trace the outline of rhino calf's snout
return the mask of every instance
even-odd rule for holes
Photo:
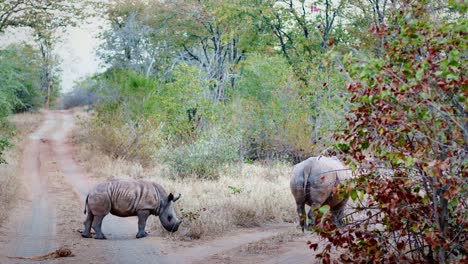
[[[177,231],[179,227],[182,222],[180,219],[176,224],[174,228],[172,228],[174,229],[170,231],[172,232],[176,232]]]

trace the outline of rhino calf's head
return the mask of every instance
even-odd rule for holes
[[[182,221],[178,219],[173,206],[174,202],[175,202],[181,197],[180,193],[177,198],[171,193],[170,193],[167,198],[163,208],[161,208],[161,212],[160,212],[159,216],[161,223],[166,230],[170,232],[176,232],[178,229]]]

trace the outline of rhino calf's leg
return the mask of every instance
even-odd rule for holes
[[[90,211],[88,211],[86,220],[84,222],[84,229],[81,235],[85,238],[90,238],[91,236],[91,227],[93,222],[94,216]]]
[[[96,233],[95,239],[106,239],[106,237],[102,232],[101,228],[103,219],[105,216],[106,215],[101,215],[99,216],[94,216],[94,220],[92,226]]]
[[[148,210],[141,210],[137,212],[138,220],[138,233],[136,234],[136,238],[142,238],[148,236],[148,234],[145,230],[146,222],[150,214],[150,211]]]

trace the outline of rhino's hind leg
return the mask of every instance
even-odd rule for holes
[[[141,210],[137,212],[138,220],[138,233],[136,234],[136,238],[142,238],[148,236],[148,234],[145,230],[146,222],[150,214],[150,211],[148,210]]]
[[[343,226],[344,222],[343,215],[344,217],[344,211],[348,198],[345,198],[337,205],[333,208],[332,207],[331,211],[333,218],[334,223],[339,227]]]
[[[313,226],[317,225],[316,224],[316,219],[314,215],[314,207],[310,207],[309,211],[308,212],[308,219],[309,223],[307,225],[307,230],[311,231]]]
[[[105,216],[106,215],[101,215],[99,216],[94,216],[94,220],[92,226],[96,233],[95,239],[106,239],[106,237],[102,232],[101,228],[103,219]]]
[[[297,211],[299,218],[300,224],[302,231],[303,232],[304,232],[306,221],[307,216],[306,218],[305,204],[303,203],[297,203]]]
[[[91,238],[91,227],[93,222],[94,216],[89,210],[87,213],[86,221],[85,219],[84,224],[84,229],[82,233],[81,234],[82,237],[87,238]]]

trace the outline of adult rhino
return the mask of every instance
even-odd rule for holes
[[[324,205],[329,205],[335,223],[341,224],[342,214],[349,197],[343,197],[333,193],[333,188],[341,183],[345,180],[351,178],[351,171],[345,166],[335,157],[328,157],[320,156],[318,157],[312,157],[294,166],[290,180],[290,185],[291,191],[295,199],[301,227],[303,232],[304,230],[307,218],[305,212],[305,205],[311,206],[307,216],[314,224],[313,210]]]
[[[181,195],[176,197],[171,193],[168,195],[161,185],[155,183],[150,181],[127,179],[113,179],[99,184],[92,189],[87,195],[84,214],[88,208],[87,217],[84,223],[84,230],[81,235],[86,238],[91,238],[91,226],[96,231],[95,239],[106,239],[101,229],[103,218],[109,213],[121,217],[138,216],[138,231],[136,238],[146,237],[148,235],[145,229],[147,218],[152,214],[159,217],[161,223],[165,229],[171,232],[176,232],[181,222],[177,217],[174,210],[173,203],[177,201]]]

